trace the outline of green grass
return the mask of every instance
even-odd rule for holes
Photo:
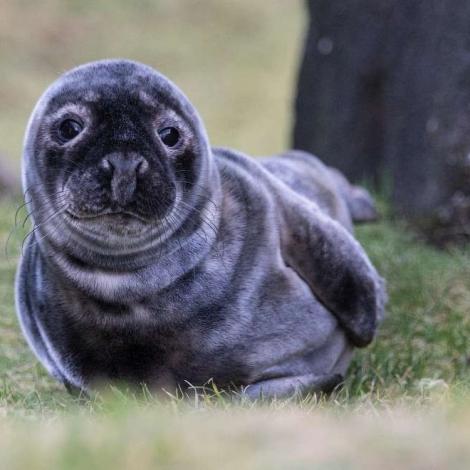
[[[386,319],[373,346],[357,352],[344,386],[329,397],[309,397],[304,400],[251,404],[209,387],[200,396],[155,398],[145,394],[139,398],[114,390],[84,402],[72,398],[42,370],[22,338],[13,308],[13,278],[24,229],[15,231],[9,245],[9,257],[0,255],[0,469],[55,468],[65,469],[122,468],[190,468],[378,468],[468,468],[470,428],[470,250],[439,251],[423,243],[399,221],[389,215],[384,204],[384,219],[376,224],[359,227],[356,233],[387,282],[390,296]],[[76,0],[12,1],[0,0],[0,63],[3,81],[0,90],[0,151],[14,170],[19,168],[22,136],[28,115],[42,90],[61,72],[79,63],[105,57],[128,57],[154,65],[180,85],[200,110],[214,144],[234,147],[255,155],[277,152],[288,146],[292,92],[303,24],[301,2],[277,0],[263,2],[210,0],[177,2],[169,0],[135,2]],[[17,202],[4,202],[0,204],[0,247],[4,247],[13,225]]]
[[[470,250],[441,251],[423,243],[400,222],[387,215],[379,223],[358,227],[357,234],[378,269],[387,281],[390,299],[385,320],[373,345],[357,352],[344,387],[336,392],[332,401],[344,407],[370,401],[380,407],[384,402],[407,403],[426,403],[429,395],[437,392],[446,394],[470,392],[470,291],[468,287],[470,276]],[[14,231],[15,204],[6,202],[0,205],[0,243],[8,253],[0,262],[0,297],[2,308],[0,320],[0,406],[9,414],[52,413],[69,407],[73,401],[43,370],[34,359],[20,333],[14,312],[13,297],[13,283],[17,257],[21,249],[21,242],[28,229],[21,226],[26,211],[19,212],[17,227]]]
[[[399,221],[385,220],[378,224],[361,227],[357,234],[379,270],[387,280],[390,297],[386,319],[375,344],[372,348],[360,352],[351,370],[351,387],[358,392],[380,390],[399,393],[415,392],[432,385],[455,384],[470,384],[470,291],[469,287],[470,271],[470,250],[458,250],[443,252],[426,245],[415,237]]]

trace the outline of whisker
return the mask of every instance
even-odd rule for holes
[[[42,208],[33,209],[31,208],[27,214],[20,227],[19,224],[19,216],[21,211],[30,204],[32,203],[32,198],[19,205],[15,212],[14,220],[14,224],[8,234],[4,247],[5,247],[4,251],[7,259],[10,260],[10,251],[9,253],[10,244],[15,234],[20,228],[24,229],[27,221],[32,214],[35,213],[39,214],[43,211]],[[58,191],[52,195],[52,202],[62,204],[63,200],[61,195],[62,191]],[[32,189],[33,185],[30,185],[24,192],[25,198],[30,190]]]
[[[200,217],[201,221],[207,225],[214,233],[217,237],[217,229],[213,222],[209,220],[205,214],[203,214],[201,209],[192,206],[182,201],[179,202],[183,204],[188,207],[181,207],[177,208],[176,212],[187,211],[186,213],[180,214],[184,216],[188,216],[192,213],[196,213],[194,215],[196,215]]]
[[[22,254],[23,252],[25,243],[28,238],[38,231],[40,227],[45,225],[48,221],[49,222],[58,216],[64,213],[66,209],[63,207],[61,207],[44,221],[39,224],[36,224],[32,230],[25,236],[22,242],[21,249]],[[47,234],[45,234],[40,240],[44,239]]]

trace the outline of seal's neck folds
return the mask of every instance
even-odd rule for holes
[[[107,302],[127,303],[140,300],[168,287],[195,268],[204,259],[213,248],[217,240],[221,215],[222,196],[219,172],[216,165],[211,164],[201,181],[199,188],[199,195],[194,198],[191,207],[184,207],[185,221],[168,237],[148,250],[141,253],[109,256],[87,252],[83,258],[72,255],[56,247],[46,237],[31,241],[37,244],[45,263],[72,287],[85,291],[88,295]],[[181,200],[180,204],[189,204]]]

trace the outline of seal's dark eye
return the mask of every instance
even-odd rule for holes
[[[161,139],[164,144],[169,147],[174,147],[178,142],[180,138],[180,135],[177,129],[173,127],[167,127],[160,129],[158,132]]]
[[[83,128],[82,124],[77,121],[73,119],[64,119],[60,124],[58,128],[58,135],[61,141],[66,142],[71,140],[75,138],[79,134],[80,134]]]

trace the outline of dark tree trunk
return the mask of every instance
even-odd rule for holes
[[[392,184],[394,207],[436,239],[470,236],[470,1],[461,0],[309,0],[310,20],[299,77],[295,109],[296,116],[293,134],[293,147],[314,152],[328,163],[340,169],[354,181],[368,180],[376,184]]]

